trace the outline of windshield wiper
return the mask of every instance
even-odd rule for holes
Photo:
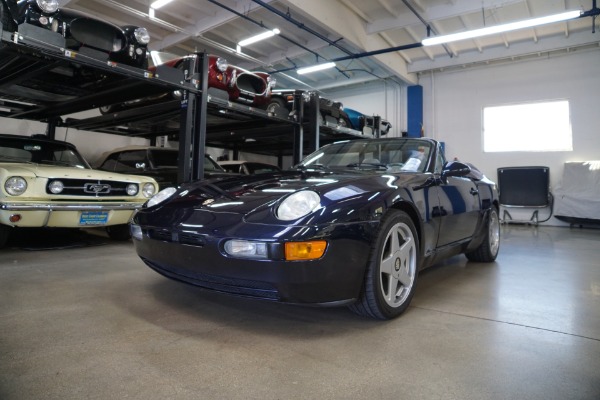
[[[378,163],[353,163],[346,165],[347,168],[364,169],[372,169],[383,170],[387,170],[387,165]]]

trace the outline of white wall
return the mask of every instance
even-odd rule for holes
[[[563,172],[563,164],[567,161],[600,160],[600,76],[597,71],[600,64],[600,49],[596,49],[538,58],[533,60],[453,71],[422,74],[419,83],[424,87],[424,121],[425,135],[445,142],[447,159],[457,158],[475,164],[489,177],[496,180],[497,168],[511,166],[531,166],[538,165],[550,167],[551,188],[556,188],[560,183]],[[570,103],[573,140],[573,151],[563,152],[532,152],[484,153],[482,139],[482,108],[487,106],[567,98]],[[561,226],[560,221],[553,218],[547,223]]]

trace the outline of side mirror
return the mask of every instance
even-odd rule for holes
[[[471,168],[467,165],[461,162],[455,161],[450,161],[445,164],[442,173],[442,178],[453,176],[466,176],[471,172]]]

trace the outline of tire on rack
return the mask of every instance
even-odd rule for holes
[[[401,314],[407,309],[414,294],[416,286],[420,261],[419,242],[414,223],[407,213],[399,210],[390,210],[381,223],[377,237],[372,247],[361,293],[356,303],[348,307],[357,314],[384,320],[395,318]]]
[[[130,239],[131,237],[130,229],[128,224],[121,224],[119,225],[107,226],[106,229],[108,236],[112,239],[118,241],[125,241]]]
[[[286,106],[286,102],[283,99],[276,97],[270,99],[270,101],[266,108],[266,112],[274,114],[272,115],[279,118],[287,119],[289,115],[289,112]]]
[[[485,234],[483,242],[474,250],[465,254],[468,260],[478,262],[493,262],[498,255],[500,243],[500,224],[497,207],[492,207],[487,214]]]
[[[9,10],[8,10],[7,6],[4,2],[0,2],[0,21],[2,24],[3,28],[2,28],[4,31],[13,32],[17,31],[17,25],[14,20],[13,20]]]

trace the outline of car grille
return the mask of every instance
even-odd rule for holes
[[[192,274],[188,271],[183,272],[165,268],[144,258],[142,259],[148,266],[164,276],[177,280],[192,284],[203,288],[217,291],[240,296],[252,297],[269,300],[280,300],[278,292],[273,286],[267,283],[255,281],[231,278],[224,277],[201,273],[194,273]]]
[[[60,195],[95,197],[107,197],[122,196],[133,197],[127,195],[126,188],[129,183],[127,182],[113,181],[82,179],[60,179],[51,179],[47,182],[50,183],[55,180],[59,180],[63,183],[64,188]],[[54,196],[55,194],[51,192],[47,185],[46,189],[46,193]]]
[[[161,241],[178,243],[183,244],[197,246],[201,247],[205,245],[205,240],[202,235],[191,232],[175,232],[164,230],[150,229],[147,234],[150,238]]]

